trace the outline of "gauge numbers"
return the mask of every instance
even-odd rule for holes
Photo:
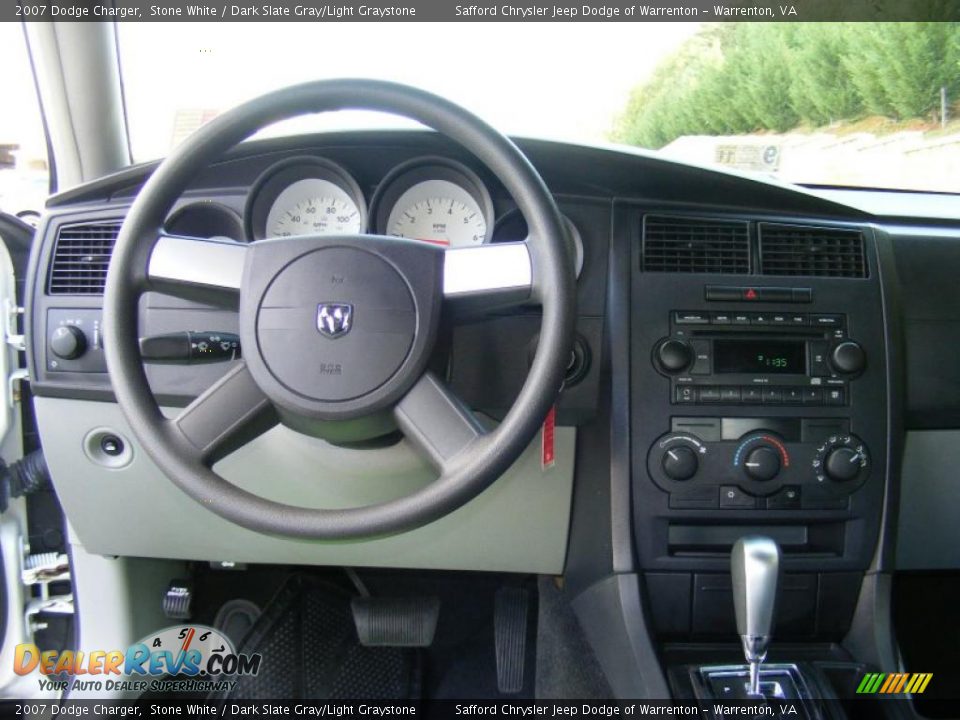
[[[342,189],[328,180],[317,178],[308,178],[293,183],[280,193],[270,208],[266,222],[266,233],[268,237],[286,237],[306,235],[360,234],[363,230],[363,215],[353,199]]]
[[[398,198],[390,214],[387,224],[387,234],[450,247],[462,247],[483,244],[487,237],[487,222],[483,212],[472,195],[456,184],[445,180],[434,179],[421,182],[411,187]]]

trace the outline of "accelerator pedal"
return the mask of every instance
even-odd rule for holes
[[[526,656],[526,647],[530,597],[529,591],[520,587],[506,586],[499,589],[495,595],[495,611],[494,624],[498,690],[505,694],[522,692],[524,685],[524,676]]]
[[[364,647],[427,647],[431,645],[435,635],[440,609],[440,600],[436,597],[371,597],[356,597],[351,600],[351,608],[359,640]]]

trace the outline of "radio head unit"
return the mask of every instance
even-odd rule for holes
[[[676,404],[694,403],[804,405],[846,405],[848,396],[847,384],[866,368],[866,355],[858,343],[847,336],[845,316],[841,314],[699,312],[671,311],[670,316],[670,335],[660,340],[653,349],[653,363],[659,372],[671,378],[671,401]]]

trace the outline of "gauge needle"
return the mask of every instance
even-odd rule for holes
[[[415,238],[419,241],[438,245],[449,246],[450,242],[449,240],[436,239],[420,238]]]

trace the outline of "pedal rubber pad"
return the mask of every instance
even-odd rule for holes
[[[498,690],[502,693],[518,693],[523,689],[526,654],[527,629],[530,597],[528,591],[519,587],[502,587],[495,593],[495,613],[494,624]]]
[[[370,647],[428,647],[433,643],[440,609],[440,600],[436,597],[356,597],[351,600],[351,608],[359,640],[362,645]]]

